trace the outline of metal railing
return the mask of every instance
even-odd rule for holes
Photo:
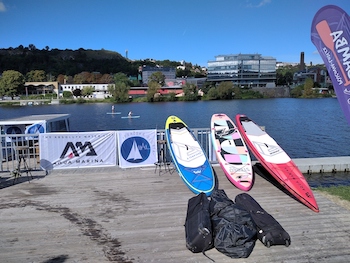
[[[0,151],[0,172],[11,172],[18,168],[18,161],[20,156],[24,157],[28,166],[32,170],[41,170],[40,166],[39,147],[39,141],[37,136],[31,136],[27,134],[15,134],[7,135],[1,134],[0,137],[1,142]],[[210,139],[210,128],[198,128],[196,129],[191,129],[195,136],[198,140],[206,154],[210,162],[216,162],[215,154],[213,152],[212,145]],[[165,130],[157,130],[157,140],[161,140],[165,141]],[[165,152],[167,160],[171,160],[171,158],[167,146]],[[160,149],[158,144],[158,154]]]
[[[1,134],[0,137],[1,142],[0,151],[0,172],[10,172],[18,169],[18,160],[22,157],[25,161],[28,166],[33,170],[40,170],[39,147],[38,138],[36,138],[27,134],[17,134],[5,135]]]

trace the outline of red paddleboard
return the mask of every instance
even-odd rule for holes
[[[315,212],[320,212],[312,191],[303,174],[287,154],[277,143],[277,142],[264,131],[255,123],[245,115],[238,115],[236,117],[236,123],[237,127],[249,148],[257,159],[268,172],[288,191],[301,202]]]

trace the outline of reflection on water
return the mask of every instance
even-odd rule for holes
[[[305,178],[306,178],[311,188],[312,187],[318,187],[322,186],[325,187],[343,185],[349,186],[350,184],[350,172],[339,172],[335,173],[322,173],[304,174]]]

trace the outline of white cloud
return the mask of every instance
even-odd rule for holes
[[[5,12],[6,10],[6,8],[3,2],[0,1],[0,12]]]
[[[271,0],[261,0],[257,3],[252,3],[250,0],[246,2],[248,3],[247,6],[247,7],[258,8],[271,3]]]

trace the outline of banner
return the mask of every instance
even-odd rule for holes
[[[17,125],[4,125],[4,133],[7,134],[11,134],[15,135],[20,134],[24,134],[25,130],[25,125],[23,124],[19,124]],[[6,142],[15,142],[19,140],[23,140],[23,138],[22,137],[14,136],[7,136],[6,138]]]
[[[118,138],[119,158],[119,166],[122,168],[138,167],[155,165],[153,164],[158,161],[157,146],[157,130],[133,130],[129,131],[117,131]]]
[[[33,134],[38,135],[40,133],[45,133],[46,131],[46,122],[44,121],[42,122],[37,122],[31,125],[26,126],[25,133],[26,134]],[[26,138],[27,140],[34,139],[38,139],[38,136],[27,136]]]
[[[89,132],[55,133],[47,133],[39,135],[40,166],[45,170],[72,168],[80,168],[106,166],[116,166],[116,157],[117,153],[116,146],[116,131],[107,131],[105,132]]]
[[[348,14],[345,11],[338,7],[333,5],[327,5],[319,10],[314,17],[311,28],[311,40],[317,48],[326,66],[331,78],[338,100],[348,122],[350,125],[350,44],[350,25],[349,27],[350,22]]]

